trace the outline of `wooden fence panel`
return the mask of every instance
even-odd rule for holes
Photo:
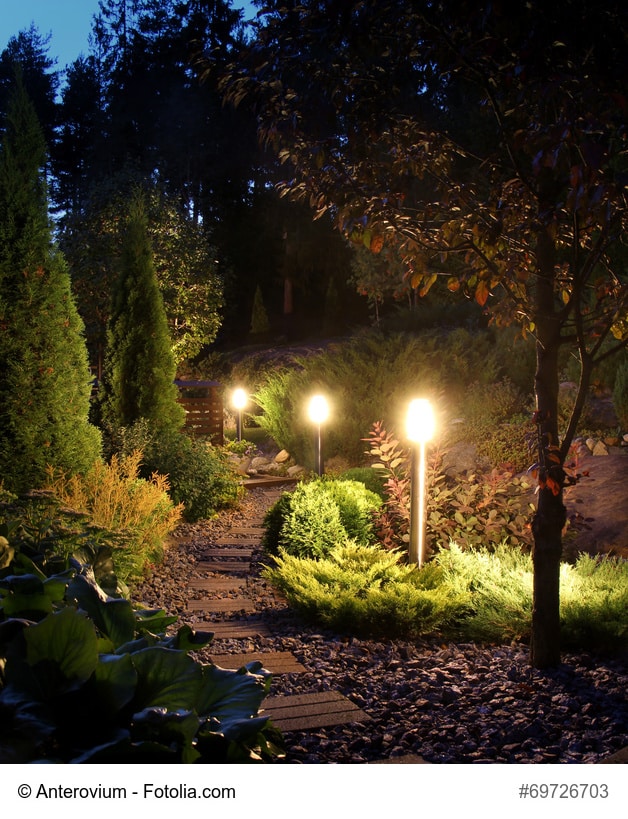
[[[179,397],[178,401],[184,409],[186,414],[185,427],[196,435],[209,436],[214,444],[222,445],[224,441],[224,424],[222,395],[220,383],[215,381],[189,381],[177,380],[176,384],[179,389]]]

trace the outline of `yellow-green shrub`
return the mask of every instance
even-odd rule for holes
[[[125,457],[113,456],[108,464],[98,459],[86,474],[69,476],[49,469],[47,486],[63,504],[88,515],[94,525],[110,531],[124,533],[126,537],[116,540],[114,546],[114,562],[118,573],[122,578],[141,574],[147,562],[161,557],[165,537],[175,527],[181,516],[182,504],[174,505],[168,494],[169,485],[166,476],[153,474],[149,480],[138,477],[142,453],[136,451]]]

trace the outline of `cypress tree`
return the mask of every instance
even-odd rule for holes
[[[47,465],[69,472],[85,471],[100,454],[100,433],[88,421],[91,381],[82,323],[72,296],[69,275],[65,259],[53,241],[43,169],[46,161],[46,145],[34,108],[18,76],[8,109],[5,132],[0,150],[0,479],[8,490],[19,492],[43,486]]]
[[[180,430],[184,420],[184,410],[177,402],[178,391],[174,381],[176,369],[163,301],[156,277],[144,203],[140,193],[131,198],[122,247],[120,272],[114,292],[111,317],[109,322],[101,396],[103,424],[110,434],[122,427],[129,427],[142,418],[149,420],[154,430]]]
[[[269,332],[270,328],[270,323],[264,303],[260,286],[258,284],[255,291],[254,296],[252,311],[250,331],[251,335],[263,335]]]

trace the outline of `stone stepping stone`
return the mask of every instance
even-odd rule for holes
[[[258,526],[248,526],[234,527],[229,530],[229,535],[257,535],[261,537],[264,533],[264,529],[262,525]]]
[[[261,621],[253,619],[243,620],[225,620],[209,623],[208,630],[214,634],[214,640],[229,639],[235,639],[259,637],[269,638],[273,635],[267,624]]]
[[[194,578],[190,579],[188,586],[191,590],[224,591],[230,591],[237,592],[246,586],[245,579],[239,580],[229,577],[210,577],[208,578]]]
[[[262,704],[261,716],[268,715],[276,726],[283,732],[309,729],[356,722],[364,722],[372,719],[365,712],[338,692],[331,691],[310,694],[271,696],[265,699]]]
[[[253,539],[247,536],[246,538],[239,538],[231,536],[222,536],[214,539],[213,540],[211,545],[214,546],[248,548],[254,549],[255,548],[259,548],[260,544],[260,539]]]
[[[264,668],[273,674],[304,672],[306,669],[294,656],[290,651],[279,651],[277,652],[256,652],[241,654],[212,654],[211,659],[214,664],[227,669],[236,670],[249,663],[254,661],[258,661],[262,662]]]
[[[237,598],[206,598],[198,600],[189,600],[187,604],[187,609],[191,611],[213,613],[232,613],[241,611],[248,612],[252,612],[256,610],[253,601],[241,597]]]
[[[197,568],[204,571],[238,574],[246,573],[250,571],[250,560],[242,561],[235,559],[226,561],[212,560],[206,560],[197,562]]]
[[[251,558],[254,552],[254,549],[247,547],[239,547],[218,546],[214,547],[211,547],[209,551],[203,553],[201,557],[205,559],[210,559],[227,557],[242,558]]]

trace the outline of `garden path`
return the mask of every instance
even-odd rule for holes
[[[261,510],[244,525],[231,526],[226,534],[211,539],[196,566],[198,577],[190,578],[188,588],[190,596],[187,605],[188,610],[204,618],[206,627],[215,634],[209,652],[209,659],[224,668],[237,669],[250,662],[259,660],[274,675],[303,672],[305,668],[290,651],[264,651],[258,639],[273,636],[272,616],[277,606],[283,607],[285,603],[274,591],[261,597],[253,589],[259,581],[259,564],[263,531],[263,512],[271,506],[286,488],[270,480],[250,482],[250,486],[264,486]],[[275,725],[284,733],[293,730],[305,730],[347,723],[364,722],[370,719],[366,713],[339,692],[326,690],[296,695],[274,695],[270,694],[264,701],[262,713],[270,715]],[[248,640],[250,644],[246,652],[237,651],[241,640]]]

